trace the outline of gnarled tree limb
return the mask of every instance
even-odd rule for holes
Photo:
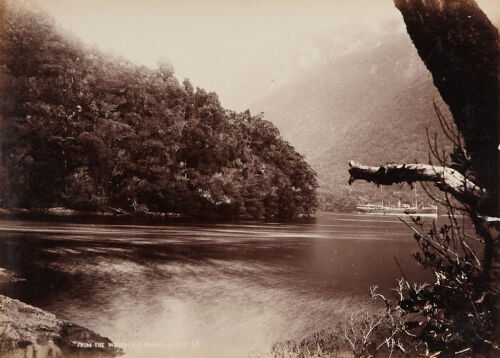
[[[470,204],[474,203],[486,196],[486,190],[478,186],[455,169],[447,167],[422,164],[388,164],[378,167],[362,165],[353,161],[349,161],[349,171],[350,175],[349,184],[359,179],[382,185],[391,185],[397,183],[410,183],[426,181],[432,182],[442,191],[449,193],[459,200]]]

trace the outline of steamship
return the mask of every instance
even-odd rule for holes
[[[404,215],[431,216],[438,216],[438,207],[434,205],[425,207],[418,205],[416,190],[415,188],[415,203],[413,207],[408,204],[403,204],[399,201],[397,206],[388,206],[384,205],[383,194],[382,197],[382,204],[360,204],[357,206],[357,210],[362,213],[372,214],[387,215]]]

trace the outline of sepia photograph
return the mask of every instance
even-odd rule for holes
[[[0,0],[0,358],[448,358],[500,358],[500,0]]]

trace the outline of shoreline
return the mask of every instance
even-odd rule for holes
[[[201,223],[254,222],[286,222],[297,221],[306,222],[310,220],[314,220],[314,215],[288,219],[268,218],[257,218],[245,216],[224,217],[216,215],[212,216],[194,216],[177,213],[152,212],[146,211],[142,212],[131,212],[118,208],[110,208],[100,211],[82,211],[60,207],[52,207],[54,208],[38,209],[14,208],[10,209],[0,208],[0,219],[39,220],[71,221],[73,220],[95,222],[134,222],[173,223],[180,222]]]
[[[118,347],[108,338],[100,335],[89,329],[58,318],[54,314],[0,294],[0,330],[2,334],[0,338],[0,355],[15,358],[19,357],[30,358],[42,358],[83,357],[87,358],[96,357],[111,358],[123,355],[125,351]]]
[[[0,218],[6,217],[9,218],[21,218],[25,217],[34,218],[63,218],[70,217],[77,218],[81,217],[84,218],[167,218],[171,219],[178,218],[189,218],[188,216],[176,213],[144,212],[130,212],[117,208],[111,208],[100,211],[83,211],[71,209],[63,207],[53,207],[44,209],[36,208],[37,209],[16,208],[8,209],[0,208]]]
[[[4,295],[0,295],[0,346],[0,357],[23,358],[54,358],[73,357],[90,358],[94,357],[113,358],[124,354],[123,349],[118,347],[108,338],[104,337],[89,329],[58,318],[52,313]],[[0,268],[0,285],[23,280],[14,273],[4,268]]]

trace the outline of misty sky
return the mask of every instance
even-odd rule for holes
[[[30,0],[52,15],[62,27],[69,30],[86,43],[103,51],[118,55],[153,68],[163,59],[174,65],[176,77],[181,80],[186,77],[190,78],[194,85],[217,92],[224,106],[237,110],[244,110],[253,102],[280,84],[285,83],[298,73],[335,53],[348,51],[363,35],[370,31],[376,33],[388,28],[403,31],[404,25],[401,16],[390,0],[159,0]],[[478,0],[490,17],[497,18],[500,12],[500,0]]]

